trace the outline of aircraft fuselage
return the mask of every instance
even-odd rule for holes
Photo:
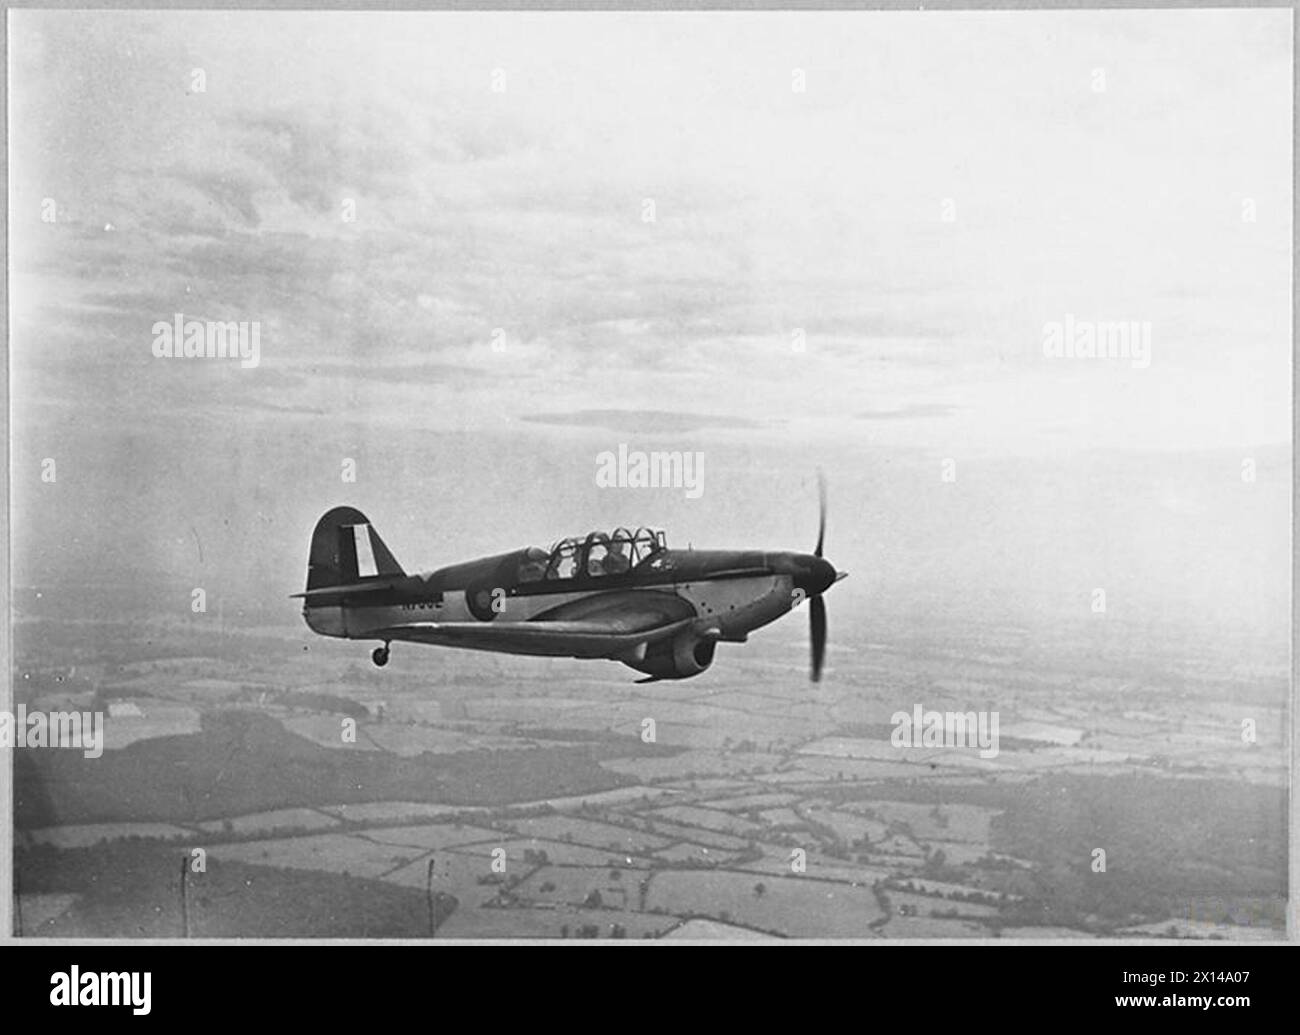
[[[816,559],[808,555],[746,551],[664,551],[658,571],[643,573],[634,570],[622,575],[585,576],[520,584],[512,577],[518,565],[519,552],[494,556],[396,580],[391,589],[370,594],[341,594],[336,601],[303,607],[307,625],[321,635],[354,639],[376,639],[375,632],[415,620],[435,622],[523,622],[561,611],[565,617],[580,617],[584,611],[600,608],[607,597],[630,592],[668,594],[689,604],[696,618],[705,619],[722,633],[718,638],[727,642],[744,642],[748,634],[786,614],[814,592],[817,581],[811,570]]]

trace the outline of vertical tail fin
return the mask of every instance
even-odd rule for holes
[[[401,576],[405,573],[381,538],[361,512],[351,507],[336,507],[320,517],[312,536],[306,587],[308,591],[333,586],[353,584],[370,577],[383,576]]]

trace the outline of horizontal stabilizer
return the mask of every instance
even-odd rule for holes
[[[350,595],[393,589],[397,583],[392,580],[387,580],[380,582],[369,582],[320,587],[308,590],[302,593],[292,594],[290,598],[304,598],[308,600],[331,596]]]

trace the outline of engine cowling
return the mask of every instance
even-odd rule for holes
[[[644,656],[638,659],[630,658],[622,659],[630,667],[660,679],[684,679],[700,674],[709,668],[713,661],[716,648],[716,639],[685,632],[669,640],[662,640],[647,647]]]

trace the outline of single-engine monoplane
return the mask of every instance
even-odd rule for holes
[[[547,549],[527,547],[418,574],[406,574],[364,514],[350,507],[337,507],[322,515],[312,535],[306,587],[302,614],[310,628],[321,635],[382,642],[371,654],[376,666],[388,664],[392,642],[410,642],[516,654],[617,660],[647,676],[638,682],[695,677],[711,666],[718,643],[744,643],[749,634],[808,601],[812,681],[820,680],[828,631],[823,593],[846,576],[823,557],[826,512],[824,483],[820,483],[819,531],[814,552],[673,549],[660,530],[620,528],[562,539]]]

